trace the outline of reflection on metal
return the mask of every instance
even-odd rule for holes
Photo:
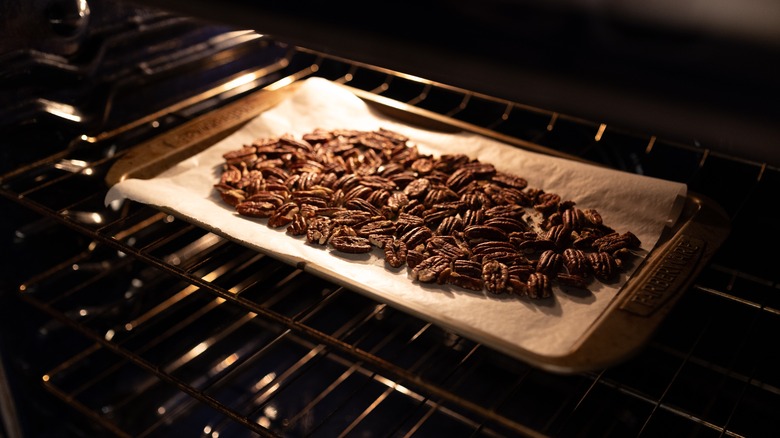
[[[80,111],[71,105],[55,102],[44,99],[39,99],[39,103],[42,107],[44,111],[52,115],[75,122],[81,122],[84,118]]]

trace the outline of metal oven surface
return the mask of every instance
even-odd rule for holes
[[[104,86],[102,95],[63,92],[53,84],[37,84],[39,99],[19,100],[14,111],[4,112],[2,199],[3,262],[0,346],[5,381],[0,399],[6,436],[194,436],[440,436],[447,433],[459,436],[768,436],[779,427],[775,412],[780,403],[780,350],[768,338],[780,328],[776,262],[758,248],[776,248],[779,242],[766,205],[780,190],[779,170],[769,164],[586,120],[332,56],[246,32],[201,27],[175,17],[152,15],[145,24],[196,39],[187,52],[160,52],[159,64],[136,60],[140,70],[109,72],[104,60],[61,77],[64,84],[83,76]],[[612,168],[682,182],[723,207],[732,221],[730,235],[637,356],[610,368],[564,376],[547,372],[230,241],[151,207],[130,202],[115,210],[102,204],[107,187],[102,181],[113,163],[142,141],[278,80],[294,81],[318,76]],[[23,85],[53,67],[51,59],[31,54],[13,79]],[[155,97],[145,112],[133,112],[139,89]],[[123,46],[121,34],[101,40],[108,55]],[[167,101],[155,98],[180,81],[182,90]]]

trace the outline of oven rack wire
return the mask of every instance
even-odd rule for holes
[[[688,183],[690,189],[712,198],[728,211],[735,226],[731,236],[639,356],[610,369],[565,376],[541,371],[410,316],[242,247],[157,210],[129,202],[119,206],[103,206],[104,187],[99,183],[111,164],[141,138],[187,119],[242,94],[227,88],[125,129],[77,140],[74,146],[11,171],[2,178],[2,193],[7,202],[30,220],[19,226],[13,253],[41,260],[35,264],[20,264],[13,296],[52,320],[37,328],[43,342],[63,359],[38,376],[46,389],[108,433],[123,436],[156,436],[181,432],[214,436],[340,434],[386,431],[389,437],[440,432],[485,436],[658,436],[671,429],[690,436],[759,436],[780,426],[773,412],[780,403],[778,345],[760,341],[780,325],[777,280],[770,261],[760,257],[753,245],[758,241],[777,244],[777,237],[760,232],[772,226],[764,201],[779,192],[778,168],[717,153],[698,145],[660,139],[540,109],[291,46],[268,75],[266,64],[251,86],[266,86],[268,78],[297,80],[316,75],[615,168]],[[56,344],[65,331],[82,340],[80,349]],[[66,242],[50,254],[39,254],[46,242]],[[102,393],[105,387],[118,388],[114,394]]]

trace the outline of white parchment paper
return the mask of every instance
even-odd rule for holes
[[[257,117],[240,130],[201,153],[188,159],[151,180],[128,179],[112,187],[106,195],[106,205],[120,203],[124,198],[164,208],[188,220],[293,264],[305,263],[305,270],[316,273],[374,298],[446,327],[460,334],[500,349],[551,357],[565,355],[599,317],[621,288],[631,271],[617,283],[607,285],[594,282],[588,293],[555,289],[555,298],[542,304],[531,299],[498,298],[453,287],[421,285],[411,281],[406,269],[388,270],[379,254],[347,256],[305,243],[305,238],[286,235],[285,228],[269,229],[263,221],[240,216],[223,203],[213,188],[219,177],[223,154],[259,138],[289,133],[298,137],[317,128],[371,130],[383,127],[405,134],[424,154],[463,153],[525,178],[532,187],[559,194],[565,200],[574,200],[579,208],[596,208],[605,222],[619,232],[631,231],[640,238],[645,255],[656,244],[664,227],[673,224],[679,214],[679,201],[686,196],[686,185],[597,167],[529,152],[471,133],[454,134],[429,131],[402,124],[376,113],[346,88],[320,78],[310,78],[288,99]]]

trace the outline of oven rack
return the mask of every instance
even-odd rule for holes
[[[2,194],[21,217],[13,253],[36,264],[19,263],[14,297],[54,320],[37,328],[43,343],[63,359],[38,376],[47,390],[108,432],[123,436],[153,436],[181,432],[240,437],[250,431],[264,435],[347,434],[381,430],[397,436],[447,431],[460,435],[657,436],[672,428],[684,435],[760,436],[778,426],[772,407],[779,405],[778,346],[760,341],[779,327],[777,284],[771,265],[752,248],[757,239],[777,243],[777,237],[763,235],[771,220],[763,205],[779,187],[777,168],[720,154],[697,145],[668,141],[416,78],[292,46],[279,70],[292,81],[316,75],[612,167],[688,183],[690,190],[711,197],[729,212],[735,226],[727,242],[679,303],[647,348],[627,363],[597,372],[563,376],[541,371],[400,312],[223,239],[155,209],[130,202],[120,206],[103,206],[102,176],[129,145],[109,135],[44,159],[2,178]],[[78,350],[56,342],[70,330],[84,341]],[[40,254],[47,242],[66,242],[50,254]],[[105,394],[101,388],[117,387],[115,394]],[[314,386],[320,391],[301,395]]]

